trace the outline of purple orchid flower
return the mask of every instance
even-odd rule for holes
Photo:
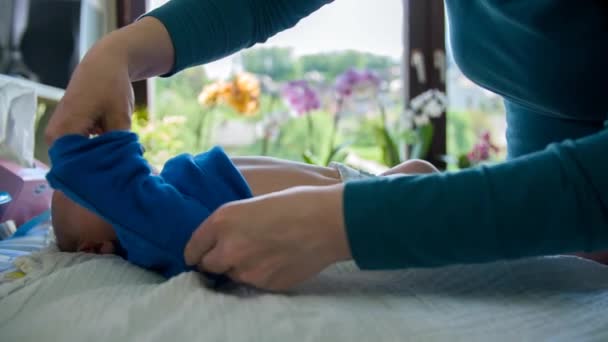
[[[468,153],[467,157],[472,164],[477,164],[490,159],[491,153],[497,153],[500,149],[491,142],[491,137],[489,132],[485,132],[481,134],[480,139],[474,146],[472,150]]]
[[[380,88],[381,80],[377,74],[370,70],[359,70],[351,68],[346,71],[336,79],[335,87],[337,94],[340,98],[345,98],[349,97],[354,93],[356,88],[363,87],[371,87],[375,89]]]
[[[320,108],[321,104],[319,96],[310,86],[307,81],[301,80],[300,80],[287,83],[282,90],[282,96],[294,112],[299,115],[304,115]]]

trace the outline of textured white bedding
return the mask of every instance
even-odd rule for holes
[[[201,278],[195,273],[185,274],[167,281],[153,274],[134,267],[115,257],[107,257],[46,252],[20,261],[28,277],[0,285],[0,341],[310,341],[512,341],[517,340],[588,341],[608,341],[608,267],[572,257],[547,258],[474,266],[392,272],[360,272],[350,263],[334,267],[288,295],[265,294],[244,288],[235,288],[227,293],[218,293],[203,287]]]

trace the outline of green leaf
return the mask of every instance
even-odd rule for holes
[[[149,121],[150,117],[148,112],[146,108],[138,108],[133,114],[133,122],[134,122],[141,126],[145,126]]]
[[[339,163],[343,163],[346,159],[348,155],[348,154],[345,150],[338,152],[335,156],[332,161],[338,162]]]
[[[458,158],[458,167],[461,169],[465,169],[471,167],[472,165],[467,155],[465,153]]]
[[[382,155],[383,161],[385,165],[390,167],[400,164],[400,159],[398,146],[388,130],[382,125],[377,125],[379,126],[375,126],[374,132],[376,136],[377,142],[380,147],[382,151]]]
[[[407,129],[409,130],[405,130],[400,134],[400,138],[403,139],[404,143],[408,145],[412,145],[416,143],[418,140],[418,135],[416,131],[415,130]]]
[[[427,157],[428,151],[432,142],[434,132],[434,128],[432,124],[428,124],[417,128],[416,130],[417,136],[417,141],[414,145],[411,154],[411,159],[424,159]]]
[[[302,153],[302,158],[305,163],[313,165],[319,165],[317,157],[313,155],[311,151],[310,150],[306,150],[306,151]]]
[[[329,154],[326,159],[326,162],[323,164],[326,166],[330,164],[331,162],[335,160],[337,154],[348,147],[348,146],[352,145],[352,142],[345,142],[333,148]]]

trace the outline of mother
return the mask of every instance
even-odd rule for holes
[[[604,0],[571,1],[567,0],[446,0],[453,50],[457,63],[468,77],[505,98],[508,124],[508,152],[511,160],[498,166],[473,169],[458,173],[388,179],[379,178],[332,187],[297,188],[250,200],[231,203],[222,207],[195,232],[185,251],[186,261],[210,272],[226,273],[234,279],[267,289],[286,289],[302,282],[336,261],[354,259],[362,269],[388,269],[435,266],[604,249],[608,248],[608,132],[603,127],[608,115],[608,6]],[[261,41],[293,24],[332,0],[183,0],[170,2],[131,25],[107,36],[90,51],[77,69],[47,131],[49,142],[66,133],[82,134],[129,128],[133,102],[131,81],[162,74],[168,76],[189,66],[209,62]]]

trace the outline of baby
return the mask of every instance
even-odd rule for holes
[[[318,186],[333,185],[357,176],[357,171],[342,166],[322,167],[263,157],[245,157],[229,159],[219,147],[197,156],[181,155],[170,160],[159,174],[154,173],[142,157],[142,151],[135,134],[126,132],[113,132],[91,139],[81,136],[68,136],[60,139],[51,147],[50,155],[53,166],[48,176],[49,181],[56,190],[52,200],[52,219],[58,247],[61,251],[106,254],[117,254],[139,266],[158,271],[168,277],[190,269],[183,261],[183,248],[200,223],[221,205],[227,202],[261,195],[297,186]],[[430,163],[414,160],[388,170],[384,175],[432,173],[437,171]]]

